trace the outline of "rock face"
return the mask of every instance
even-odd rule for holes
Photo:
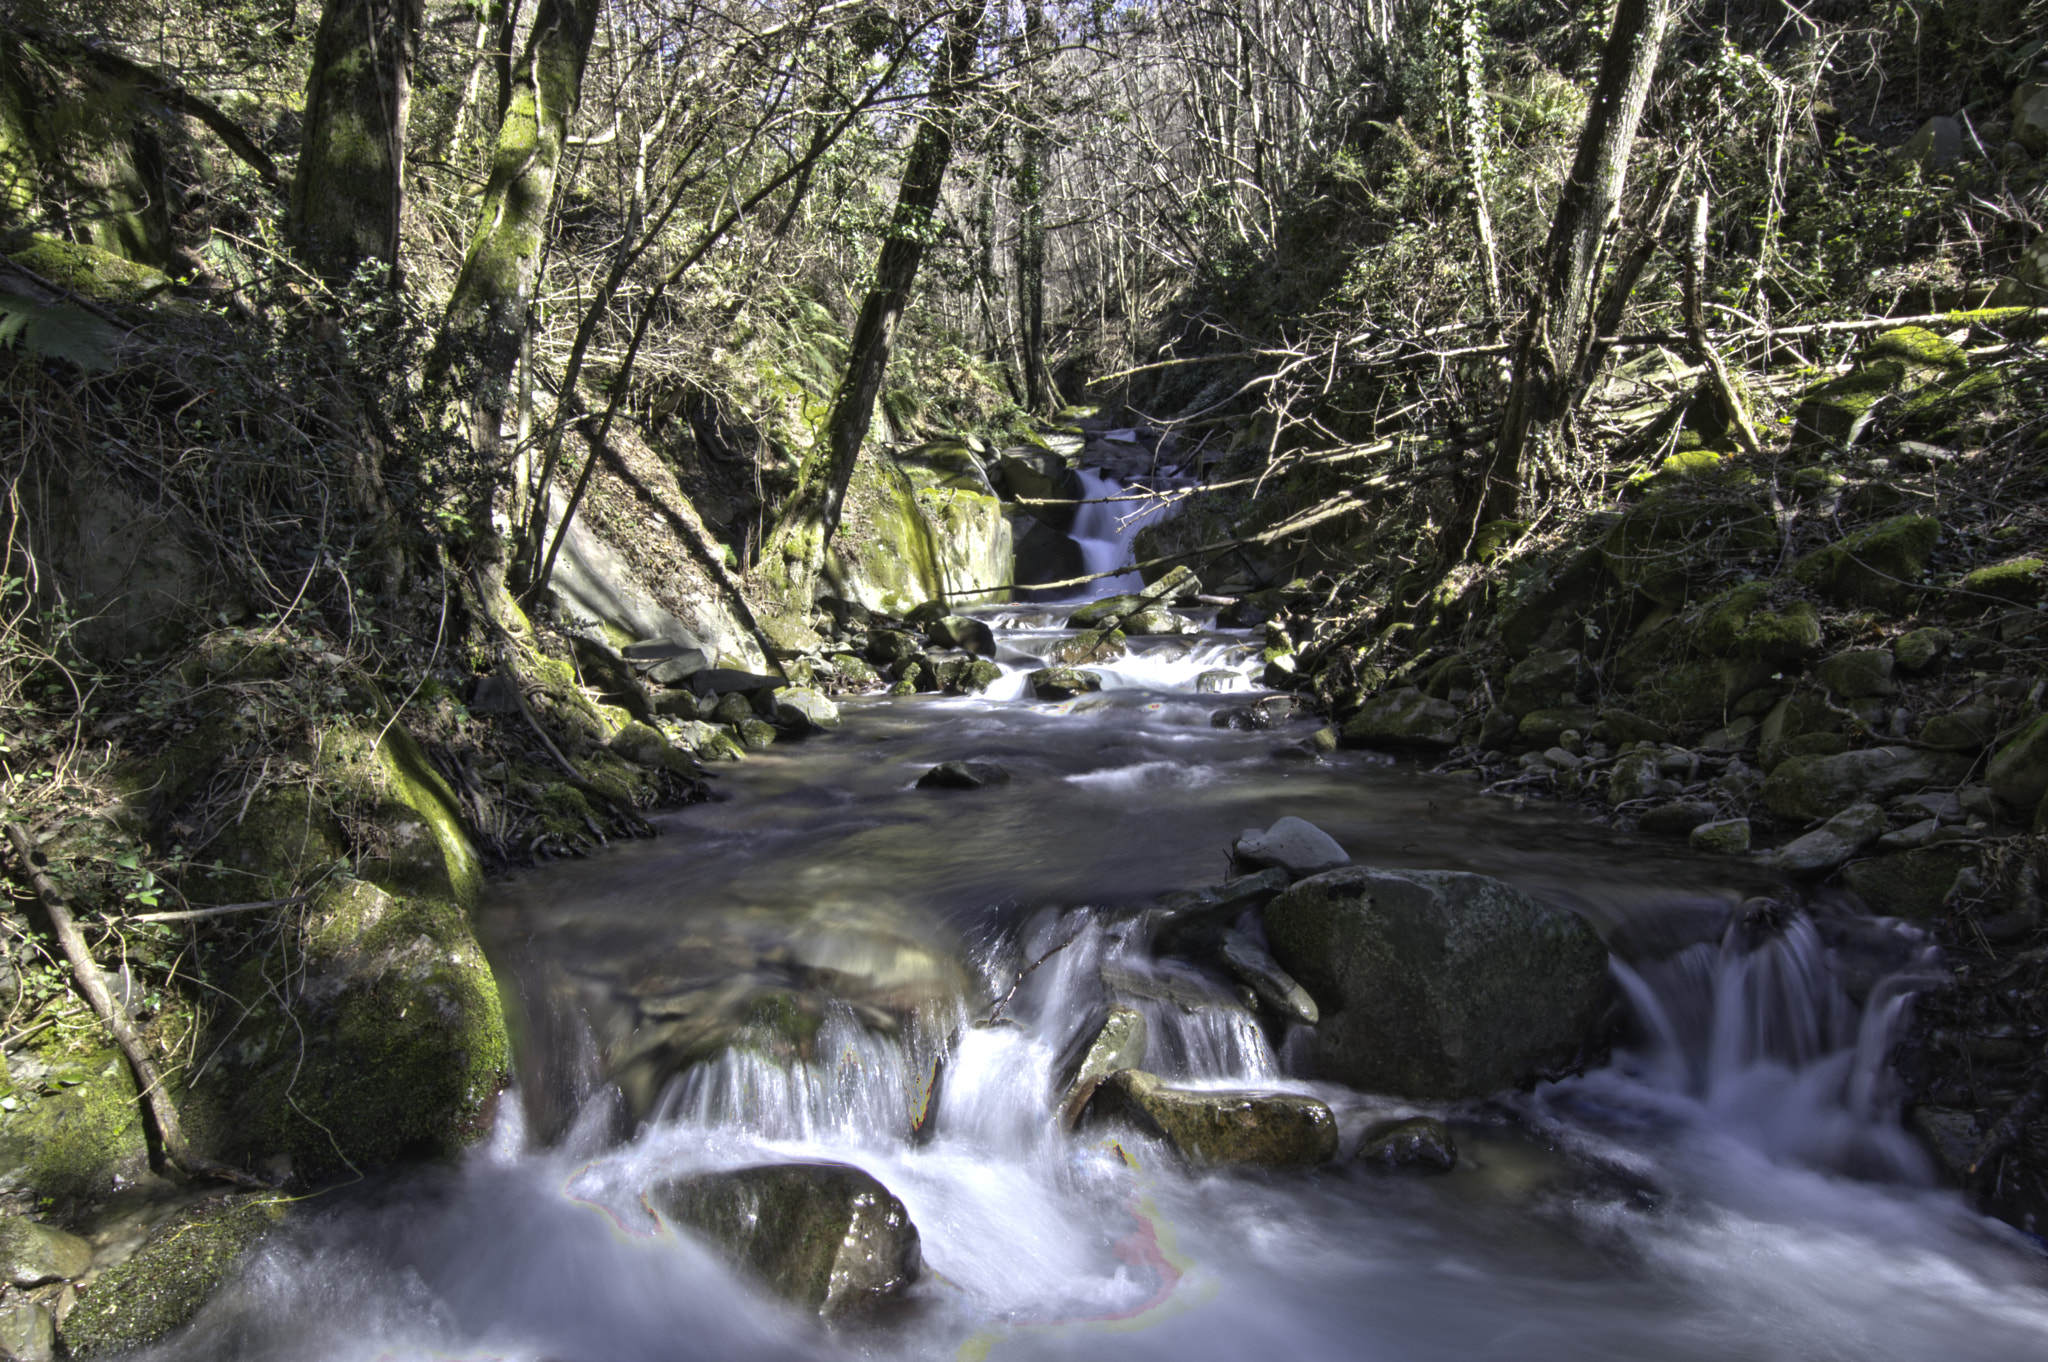
[[[1272,1167],[1315,1166],[1335,1158],[1339,1135],[1332,1111],[1318,1099],[1297,1094],[1174,1089],[1152,1074],[1133,1069],[1114,1073],[1099,1086],[1088,1109],[1091,1121],[1127,1125],[1167,1142],[1185,1159],[1204,1164],[1247,1164]]]
[[[1299,879],[1350,864],[1352,859],[1332,837],[1304,819],[1288,815],[1278,820],[1267,830],[1246,829],[1232,846],[1234,858],[1254,867],[1276,867],[1286,871],[1292,878]]]
[[[1362,868],[1337,869],[1299,882],[1266,906],[1265,923],[1274,956],[1320,1002],[1325,1015],[1317,1033],[1316,1062],[1322,1075],[1369,1090],[1419,1097],[1477,1096],[1532,1080],[1570,1065],[1589,1037],[1606,980],[1607,952],[1590,926],[1576,914],[1538,901],[1501,882],[1468,873]]]
[[[1427,1116],[1377,1124],[1367,1130],[1354,1156],[1354,1162],[1385,1171],[1450,1172],[1456,1165],[1456,1148],[1449,1131],[1442,1121]]]
[[[1226,970],[1252,990],[1260,1002],[1281,1017],[1314,1026],[1320,1019],[1318,1006],[1301,985],[1285,972],[1265,949],[1249,936],[1230,929],[1222,934],[1218,957]]]
[[[0,1218],[0,1270],[4,1270],[7,1281],[18,1287],[36,1286],[47,1282],[75,1279],[84,1274],[91,1264],[93,1250],[88,1242],[64,1231],[20,1217]]]
[[[1113,1073],[1140,1067],[1144,1062],[1148,1041],[1148,1029],[1143,1013],[1128,1007],[1114,1007],[1074,1064],[1062,1066],[1062,1072],[1067,1074],[1059,1100],[1058,1118],[1061,1128],[1071,1130],[1101,1083]]]
[[[731,1261],[755,1274],[775,1293],[828,1319],[843,1318],[884,1302],[912,1284],[923,1270],[919,1235],[902,1202],[870,1174],[848,1165],[822,1163],[763,1166],[673,1179],[649,1189],[647,1202],[676,1223],[698,1231]]]

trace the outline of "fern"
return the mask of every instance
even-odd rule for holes
[[[112,331],[104,322],[79,308],[58,304],[47,304],[0,294],[0,346],[15,348],[30,356],[62,360],[88,371],[107,371],[115,367]]]

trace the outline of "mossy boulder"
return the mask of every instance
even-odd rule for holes
[[[2048,793],[2048,714],[2034,719],[2000,747],[1989,763],[1986,778],[1995,796],[2016,808],[2034,808]]]
[[[1464,715],[1454,704],[1430,697],[1419,689],[1405,688],[1385,692],[1372,698],[1343,725],[1342,735],[1345,745],[1358,747],[1449,748],[1458,743]]]
[[[1761,793],[1765,806],[1779,817],[1804,821],[1827,818],[1863,801],[1881,801],[1906,793],[1953,787],[1968,774],[1972,762],[1961,754],[1896,747],[1878,747],[1824,756],[1790,756],[1779,762],[1766,779]]]
[[[1793,449],[1854,443],[1887,399],[1909,395],[1967,368],[1968,360],[1960,347],[1921,327],[1900,327],[1882,334],[1871,341],[1851,373],[1808,387],[1794,412]]]
[[[1989,434],[1996,417],[2010,405],[2009,391],[2003,375],[1995,369],[1947,375],[1906,399],[1888,425],[1903,436],[1950,445],[1972,444]]]
[[[47,1070],[39,1084],[21,1083],[13,1093],[17,1108],[0,1115],[0,1172],[43,1197],[70,1199],[103,1195],[112,1190],[117,1179],[132,1180],[146,1172],[149,1161],[137,1090],[124,1057],[115,1049],[72,1051],[52,1047],[38,1055]]]
[[[1738,585],[1704,603],[1693,615],[1691,634],[1696,646],[1709,656],[1721,659],[1769,662],[1782,665],[1797,665],[1818,654],[1823,644],[1823,632],[1818,612],[1809,601],[1774,599],[1774,585],[1759,581]]]
[[[1768,681],[1775,668],[1770,662],[1697,660],[1664,667],[1642,680],[1630,697],[1631,706],[1653,720],[1671,724],[1723,720],[1734,701]]]
[[[1365,1089],[1414,1097],[1475,1097],[1561,1071],[1572,1065],[1590,1036],[1607,975],[1607,952],[1590,925],[1575,913],[1540,902],[1497,880],[1460,872],[1349,867],[1302,879],[1266,906],[1264,920],[1274,958],[1318,1001],[1323,1018],[1316,1035],[1315,1062],[1321,1075]]]
[[[79,1278],[92,1264],[93,1249],[90,1243],[65,1231],[19,1216],[0,1217],[0,1272],[11,1285],[25,1287]]]
[[[11,254],[11,258],[57,285],[91,299],[114,306],[137,304],[165,291],[171,282],[162,271],[89,243],[68,241],[39,233]]]
[[[1819,678],[1833,694],[1849,700],[1888,697],[1897,693],[1897,685],[1894,679],[1895,659],[1890,650],[1882,648],[1847,649],[1828,658],[1818,668]]]
[[[1280,1167],[1312,1167],[1335,1159],[1339,1142],[1337,1124],[1329,1106],[1314,1097],[1293,1093],[1174,1088],[1157,1076],[1137,1069],[1123,1069],[1109,1075],[1096,1089],[1087,1109],[1087,1122],[1128,1126],[1167,1143],[1181,1157],[1196,1164]]]
[[[897,1297],[921,1275],[923,1267],[919,1234],[902,1202],[870,1174],[845,1164],[813,1163],[763,1166],[670,1179],[647,1190],[645,1201],[675,1223],[698,1232],[723,1256],[793,1304],[832,1320],[855,1316]]]
[[[1693,590],[1728,568],[1761,561],[1777,551],[1780,536],[1769,508],[1745,497],[1697,495],[1687,490],[1675,490],[1649,497],[1625,515],[1603,539],[1601,549],[1608,568],[1617,578],[1663,604],[1681,605]]]
[[[126,1261],[101,1273],[61,1323],[60,1336],[71,1357],[80,1359],[110,1356],[150,1344],[190,1321],[245,1254],[285,1220],[289,1203],[281,1198],[260,1195],[205,1203],[185,1210],[155,1228],[146,1242]]]
[[[2040,603],[2048,586],[2048,563],[2037,557],[2018,558],[1974,570],[1960,581],[1949,601],[1950,610],[1957,614],[1972,614],[2003,605],[2032,605]]]
[[[1852,862],[1842,871],[1842,880],[1873,913],[1924,922],[1939,918],[1947,895],[1961,872],[1977,863],[1979,851],[1968,844],[1948,843]]]
[[[1892,607],[1908,601],[1916,591],[1942,533],[1941,523],[1932,517],[1909,515],[1895,517],[1855,532],[1802,558],[1793,568],[1792,576],[1839,604]]]

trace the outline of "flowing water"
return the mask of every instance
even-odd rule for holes
[[[1268,706],[1269,729],[1213,727],[1212,713],[1252,703],[1253,640],[1223,631],[1140,640],[1100,695],[1052,705],[1024,699],[1023,675],[1062,632],[1059,607],[985,609],[1012,677],[985,698],[858,699],[840,729],[727,769],[716,800],[662,817],[663,836],[503,884],[483,913],[487,946],[520,995],[521,1092],[462,1164],[339,1188],[314,1202],[160,1358],[493,1358],[569,1362],[704,1358],[1998,1358],[2048,1357],[2048,1268],[2036,1246],[1936,1187],[1926,1158],[1900,1125],[1884,1061],[1932,955],[1913,933],[1824,902],[1801,905],[1738,866],[1624,838],[1570,810],[1509,811],[1468,784],[1348,751],[1318,762],[1298,744],[1313,727]],[[1622,1039],[1605,1067],[1532,1093],[1443,1108],[1351,1092],[1303,1073],[1304,1037],[1247,1012],[1227,983],[1150,950],[1148,905],[1163,893],[1220,881],[1231,837],[1289,813],[1311,818],[1362,863],[1483,871],[1587,914],[1613,946]],[[1460,1148],[1455,1172],[1407,1179],[1337,1164],[1309,1173],[1188,1169],[1142,1141],[1060,1133],[1051,1113],[1059,1057],[1112,997],[1142,1007],[1151,1025],[1147,1066],[1185,1084],[1309,1091],[1336,1110],[1347,1154],[1367,1123],[1423,1110],[1449,1119]],[[681,1171],[825,1158],[865,1167],[907,1203],[929,1272],[899,1312],[833,1333],[768,1298],[646,1207],[643,1189]],[[953,758],[1001,763],[1013,779],[982,790],[918,790],[920,773]],[[915,1126],[936,1065],[935,1117]]]

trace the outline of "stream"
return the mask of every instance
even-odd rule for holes
[[[261,1250],[159,1359],[501,1359],[590,1362],[691,1358],[1997,1358],[2048,1356],[2048,1261],[2026,1237],[1971,1212],[1902,1126],[1885,1060],[1932,956],[1918,935],[1827,899],[1799,902],[1753,868],[1622,835],[1573,809],[1484,798],[1475,784],[1360,751],[1316,756],[1284,696],[1235,729],[1211,716],[1258,703],[1256,639],[1193,609],[1200,633],[1135,639],[1098,694],[1052,703],[1031,699],[1024,677],[1060,637],[1071,603],[983,607],[1006,677],[981,698],[871,697],[842,702],[842,726],[721,769],[714,800],[659,816],[661,836],[500,883],[480,914],[486,946],[516,998],[519,1091],[500,1102],[494,1131],[456,1166],[409,1170],[327,1192]],[[1289,814],[1311,819],[1361,864],[1479,871],[1587,915],[1610,945],[1621,1026],[1611,1060],[1578,1077],[1481,1102],[1412,1104],[1316,1080],[1302,1028],[1248,1010],[1227,979],[1151,952],[1152,906],[1163,894],[1222,881],[1233,837]],[[898,1310],[832,1331],[772,1298],[647,1207],[646,1187],[681,1172],[820,1158],[860,1166],[901,1197],[919,1231],[926,1273]],[[1345,1157],[1371,1122],[1421,1112],[1444,1118],[1457,1138],[1458,1165],[1443,1176],[1385,1174],[1340,1160],[1306,1173],[1186,1166],[1147,1141],[1055,1125],[1058,1060],[1112,999],[1139,1008],[1150,1023],[1146,1067],[1181,1085],[1313,1093],[1336,1112]],[[1000,764],[1011,779],[979,790],[918,788],[922,773],[951,759]],[[1092,569],[1117,566],[1127,527],[1076,524]],[[1739,908],[1772,893],[1789,906],[1773,916]]]

